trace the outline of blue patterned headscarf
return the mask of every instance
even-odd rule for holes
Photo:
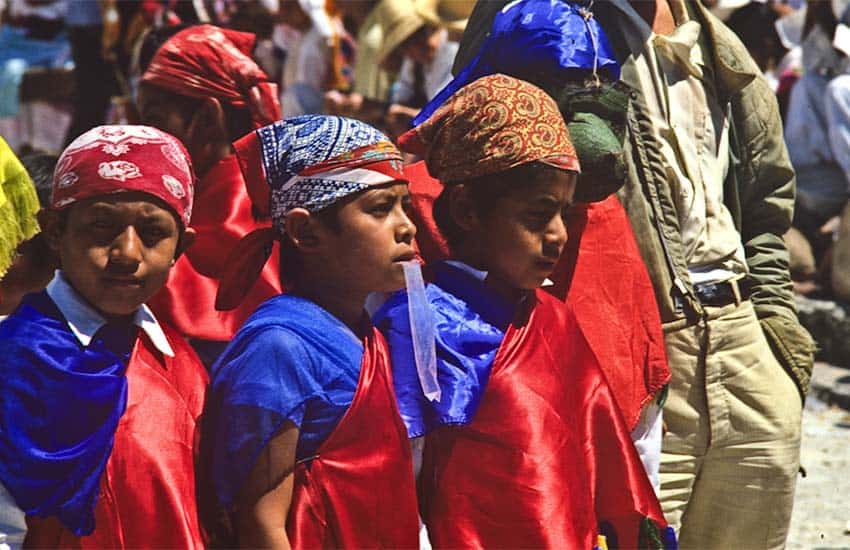
[[[282,233],[285,214],[293,208],[304,208],[311,212],[317,212],[347,196],[372,186],[405,179],[402,173],[403,157],[387,136],[371,126],[358,120],[335,116],[307,115],[286,119],[258,129],[234,144],[241,163],[248,190],[255,207],[263,214],[269,214],[275,228]]]
[[[344,198],[373,186],[399,181],[406,182],[401,153],[383,133],[362,121],[336,116],[306,115],[286,119],[253,131],[234,144],[252,204],[261,216],[271,218],[273,228],[257,230],[244,237],[231,254],[221,275],[216,307],[221,310],[234,309],[252,286],[269,257],[273,241],[285,233],[284,219],[293,208],[303,208],[312,213],[319,212]]]

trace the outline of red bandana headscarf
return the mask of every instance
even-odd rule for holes
[[[142,77],[142,82],[147,82],[177,94],[201,99],[209,97],[214,97],[235,107],[250,109],[255,128],[280,120],[281,116],[277,85],[271,82],[266,74],[251,57],[255,41],[253,34],[221,28],[211,25],[201,25],[188,28],[176,34],[162,45],[153,58],[149,67]]]
[[[155,196],[165,202],[181,220],[184,227],[188,226],[191,215],[195,178],[188,155],[181,142],[169,134],[148,126],[128,125],[98,126],[75,139],[64,151],[58,160],[54,174],[51,206],[52,210],[61,210],[79,201],[87,198],[124,192],[139,191]]]
[[[566,170],[579,172],[579,162],[567,128],[555,101],[541,89],[527,82],[501,74],[482,77],[462,88],[452,96],[425,121],[399,138],[400,149],[424,156],[430,174],[444,184],[505,171],[516,166],[536,161]]]

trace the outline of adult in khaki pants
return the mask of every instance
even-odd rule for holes
[[[677,527],[682,548],[780,548],[786,540],[798,467],[802,400],[807,390],[812,363],[812,340],[796,319],[788,267],[788,254],[781,236],[790,226],[794,197],[794,172],[789,163],[775,97],[747,52],[735,35],[694,0],[610,0],[590,6],[622,63],[621,81],[632,89],[624,143],[625,181],[618,195],[627,212],[653,284],[665,331],[665,340],[673,378],[663,414],[668,428],[663,445],[660,494],[667,519]],[[495,15],[508,1],[480,0],[471,16],[454,67],[456,73],[476,55]]]

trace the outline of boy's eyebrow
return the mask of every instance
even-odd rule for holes
[[[526,201],[530,204],[535,204],[543,206],[549,206],[556,207],[560,205],[561,201],[560,201],[552,195],[545,195],[541,196],[533,197]],[[566,206],[572,206],[573,202],[570,198],[566,202]]]

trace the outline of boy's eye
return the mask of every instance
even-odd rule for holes
[[[386,200],[388,201],[382,201],[373,206],[370,211],[375,214],[388,214],[392,209],[395,203],[392,201]]]
[[[149,246],[151,246],[168,236],[168,232],[160,226],[152,226],[144,227],[141,232],[141,236],[144,242]]]
[[[550,221],[552,217],[552,213],[547,211],[532,211],[527,214],[526,218],[529,224],[533,228],[538,229],[543,227]]]
[[[90,224],[91,227],[97,230],[104,230],[112,228],[112,223],[107,220],[103,219],[94,219]]]

